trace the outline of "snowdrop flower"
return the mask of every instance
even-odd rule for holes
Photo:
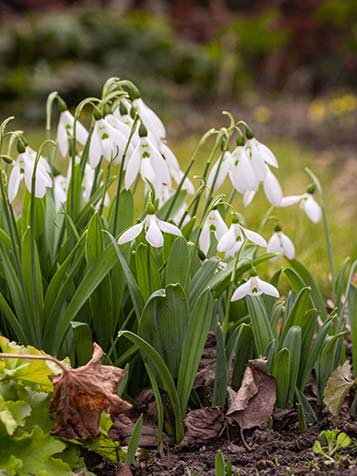
[[[274,206],[279,206],[283,198],[283,193],[280,185],[274,174],[273,174],[268,167],[263,183],[263,186],[265,194],[269,202]]]
[[[178,236],[182,236],[181,231],[176,226],[162,220],[155,216],[152,205],[151,208],[142,222],[131,227],[121,235],[118,241],[119,245],[124,244],[133,240],[144,230],[146,241],[152,246],[156,248],[162,247],[164,242],[163,232]]]
[[[143,180],[147,180],[154,184],[158,182],[171,186],[171,180],[169,170],[167,163],[151,140],[149,139],[147,129],[141,124],[139,131],[140,138],[139,142],[128,159],[126,167],[125,182],[125,188],[128,190],[134,182],[138,174],[140,174]]]
[[[295,255],[295,249],[294,245],[290,239],[290,238],[281,231],[281,227],[278,223],[275,227],[275,231],[270,239],[268,243],[267,250],[268,253],[277,253],[281,256],[285,256],[289,259],[293,259]],[[279,258],[279,255],[270,259],[270,261],[274,261]]]
[[[220,214],[218,210],[211,210],[208,215],[202,228],[201,233],[199,239],[199,245],[201,249],[206,255],[210,247],[211,233],[213,231],[218,242],[222,237],[228,230],[228,228]]]
[[[283,198],[280,204],[281,207],[285,207],[293,205],[300,202],[300,206],[305,212],[308,217],[313,223],[317,223],[320,221],[322,214],[320,205],[316,202],[313,196],[314,190],[314,186],[309,187],[306,193],[301,195],[297,195],[287,196]]]
[[[171,175],[177,184],[181,184],[180,183],[184,174],[180,167],[177,159],[175,155],[165,142],[160,141],[158,149],[165,159]],[[188,193],[192,195],[195,191],[194,187],[191,181],[186,177],[183,183],[182,188],[183,190],[187,190]]]
[[[57,141],[58,147],[62,156],[64,157],[68,154],[69,146],[69,141],[72,136],[73,138],[73,133],[74,117],[68,110],[64,110],[60,115],[57,131]],[[76,123],[76,139],[80,144],[84,145],[86,142],[88,137],[88,133],[85,127],[78,121]]]
[[[8,193],[9,201],[11,202],[16,198],[21,180],[24,179],[27,190],[31,193],[32,185],[32,179],[36,158],[36,152],[28,146],[26,146],[24,152],[20,153],[17,158],[12,164],[12,172],[11,170],[8,186]],[[50,168],[46,160],[41,156],[38,161],[36,172],[35,189],[34,193],[37,198],[43,198],[46,192],[46,188],[52,188],[52,180],[50,176]]]
[[[122,131],[112,125],[105,119],[100,119],[96,121],[91,139],[89,150],[89,163],[94,169],[99,163],[102,155],[108,162],[114,159],[114,163],[117,164],[121,162],[125,148],[126,148],[129,134],[125,136],[126,129]],[[129,154],[133,147],[129,144],[128,150]],[[126,126],[122,125],[125,129]]]
[[[213,192],[220,188],[227,176],[233,164],[232,154],[228,151],[226,151],[223,156],[219,159],[217,161],[213,166],[209,174],[207,181],[207,186],[212,190],[214,179],[215,181]],[[218,169],[219,166],[219,171]],[[216,181],[215,179],[216,176]]]
[[[235,189],[239,192],[243,194],[249,192],[256,191],[258,187],[259,183],[253,167],[246,150],[243,146],[237,146],[232,155],[232,165],[230,169],[230,177],[233,185]]]
[[[255,139],[251,132],[247,133],[248,139],[245,146],[248,153],[250,157],[252,166],[254,170],[256,176],[259,181],[263,181],[267,175],[268,169],[268,165],[278,168],[278,164],[277,160],[275,156],[269,148]]]
[[[144,124],[151,135],[152,134],[155,138],[158,143],[159,142],[166,137],[166,131],[164,126],[161,120],[154,111],[147,106],[141,98],[137,98],[133,100],[133,104],[138,110],[141,119]]]
[[[232,296],[231,301],[236,301],[248,295],[251,296],[259,296],[262,294],[264,294],[278,298],[280,295],[278,290],[274,286],[269,283],[264,281],[257,277],[257,275],[253,272],[251,278],[245,283],[239,286],[235,291]]]
[[[65,204],[67,200],[68,182],[67,177],[61,176],[63,175],[59,175],[55,177],[54,176],[53,182],[54,196],[56,211],[58,212],[64,204]]]
[[[218,243],[217,248],[218,251],[226,253],[226,257],[229,256],[233,256],[241,247],[245,238],[248,240],[259,246],[266,247],[267,245],[266,241],[262,236],[255,232],[242,227],[239,223],[236,213],[233,217],[231,226],[222,236]]]

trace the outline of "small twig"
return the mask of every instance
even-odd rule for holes
[[[8,358],[19,359],[40,360],[46,360],[54,362],[57,365],[64,371],[62,372],[66,372],[69,370],[67,366],[60,361],[54,357],[50,356],[33,355],[27,354],[22,354],[4,353],[0,353],[0,358],[6,359]]]
[[[252,449],[248,444],[246,440],[244,435],[243,430],[244,429],[240,428],[240,434],[242,441],[244,445],[248,451],[252,451]]]

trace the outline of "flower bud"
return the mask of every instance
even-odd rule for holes
[[[58,107],[58,108],[61,113],[67,111],[67,106],[65,102],[60,96],[56,96]]]
[[[93,111],[93,116],[95,120],[99,120],[103,118],[103,115],[99,108],[96,106],[94,106]]]
[[[148,215],[152,215],[155,214],[155,208],[151,201],[149,201],[146,207],[146,212]]]
[[[239,222],[239,218],[237,213],[235,211],[232,215],[232,224],[238,224]]]
[[[148,133],[147,129],[143,123],[143,122],[140,123],[139,132],[139,137],[147,137]]]
[[[128,110],[124,103],[122,102],[120,102],[119,107],[119,111],[121,116],[124,116],[128,114]]]
[[[246,125],[246,130],[245,134],[247,139],[249,140],[254,138],[254,134],[252,130],[247,126]]]
[[[13,159],[8,155],[2,155],[1,154],[0,159],[5,161],[7,164],[11,164],[13,161]]]
[[[306,192],[310,194],[314,194],[315,190],[315,186],[313,183],[311,184],[307,187]]]
[[[245,142],[245,139],[241,131],[239,130],[241,129],[237,129],[238,135],[236,141],[236,145],[239,146],[244,146]]]
[[[252,277],[256,277],[257,275],[257,274],[256,270],[254,266],[253,265],[250,272],[250,276]]]
[[[128,94],[129,92],[129,97],[133,102],[136,98],[137,99],[141,98],[141,95],[138,89],[134,86],[133,86],[129,89]]]
[[[19,154],[21,154],[25,152],[26,148],[26,140],[25,140],[22,135],[21,137],[18,137],[17,144],[17,150]]]

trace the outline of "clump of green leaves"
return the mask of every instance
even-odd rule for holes
[[[315,454],[323,456],[326,464],[331,464],[336,462],[342,456],[338,454],[341,449],[348,447],[351,443],[351,439],[346,433],[342,432],[338,429],[332,430],[326,430],[320,433],[320,438],[325,444],[321,445],[320,441],[316,440],[314,444],[312,449]]]
[[[82,470],[83,474],[91,474],[86,469],[78,448],[55,437],[50,434],[53,424],[48,413],[50,395],[52,391],[52,384],[48,377],[56,373],[56,365],[49,365],[43,360],[26,360],[9,358],[0,360],[0,466],[5,476],[29,476],[35,474],[40,474],[44,476],[71,476],[74,470]],[[2,351],[6,353],[27,354],[37,356],[45,354],[30,346],[26,347],[10,343],[5,337],[0,337],[0,346]]]

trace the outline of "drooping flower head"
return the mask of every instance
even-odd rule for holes
[[[274,232],[268,243],[267,250],[268,253],[278,253],[278,256],[271,258],[270,261],[274,261],[279,258],[279,256],[285,256],[289,259],[293,259],[295,255],[295,249],[294,245],[291,240],[287,235],[283,233],[280,224],[276,224]]]
[[[58,125],[57,130],[57,141],[58,147],[62,156],[64,157],[68,154],[69,148],[69,142],[73,135],[74,118],[72,114],[66,109],[61,111]],[[88,137],[88,133],[85,127],[78,121],[76,123],[76,139],[80,144],[84,145],[86,142]]]
[[[238,216],[235,212],[232,219],[232,223],[229,229],[224,233],[219,241],[217,246],[217,250],[221,252],[225,252],[226,257],[230,256],[234,256],[241,247],[245,239],[246,239],[259,246],[266,247],[267,244],[264,238],[259,234],[251,230],[244,228],[239,222]]]
[[[280,204],[281,207],[287,207],[295,204],[300,202],[300,206],[305,212],[309,219],[314,223],[318,223],[321,219],[322,214],[320,205],[316,201],[313,196],[316,187],[312,184],[307,189],[306,193],[299,195],[295,195],[287,196],[283,198]]]
[[[31,194],[32,186],[32,180],[36,159],[36,152],[31,147],[26,146],[16,159],[12,164],[12,169],[10,175],[8,186],[8,193],[9,201],[12,202],[15,198],[18,192],[21,181],[23,178],[27,189]],[[44,198],[47,189],[52,187],[52,179],[50,175],[50,167],[46,160],[42,157],[40,157],[37,164],[36,173],[35,188],[34,193],[37,198]]]
[[[267,282],[260,279],[256,274],[255,270],[252,270],[250,279],[245,283],[239,286],[235,291],[232,296],[231,301],[236,301],[243,298],[248,295],[251,296],[259,296],[264,294],[278,298],[280,295],[278,290],[274,286]]]
[[[167,233],[178,236],[182,236],[180,229],[174,225],[165,221],[161,220],[155,215],[155,211],[153,206],[150,202],[147,208],[147,214],[143,221],[131,227],[122,234],[118,240],[118,244],[121,245],[131,241],[138,237],[142,230],[144,230],[146,241],[152,246],[156,248],[162,247],[164,243],[164,238],[163,233]]]
[[[222,237],[228,230],[228,228],[218,210],[215,209],[210,211],[208,215],[202,228],[201,233],[199,239],[199,244],[200,248],[206,255],[209,250],[211,239],[211,233],[213,233],[218,242]]]

